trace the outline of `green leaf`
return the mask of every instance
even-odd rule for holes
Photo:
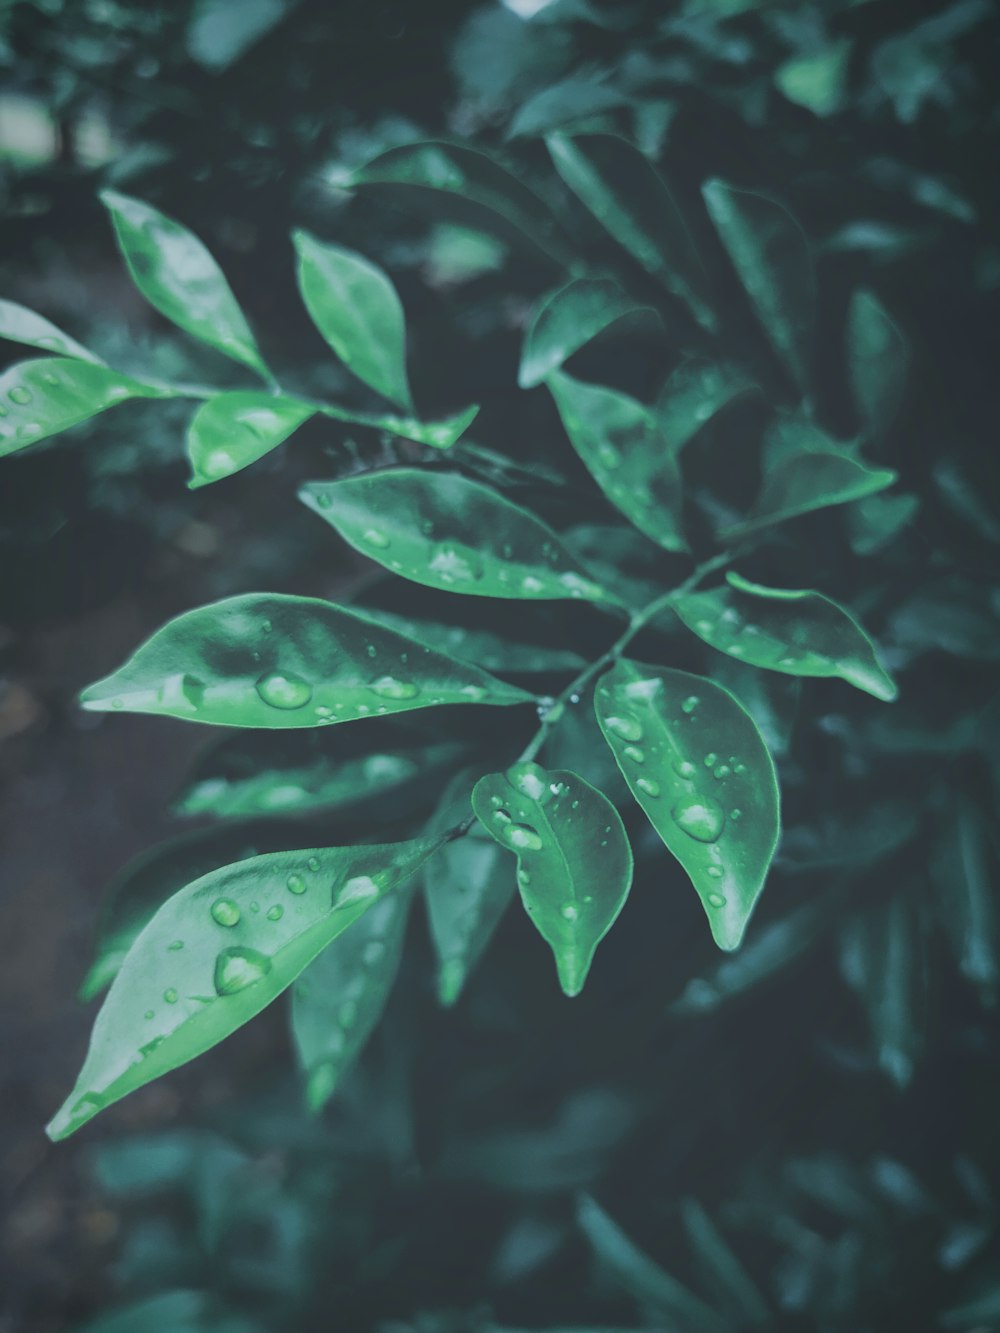
[[[889,469],[874,469],[843,453],[809,450],[785,458],[764,476],[759,495],[746,519],[723,530],[719,535],[724,540],[738,538],[812,511],[864,498],[883,490],[895,482],[897,473]]]
[[[706,207],[740,279],[775,350],[801,389],[808,385],[815,314],[815,278],[807,241],[796,221],[779,203],[759,194],[733,187],[715,178],[702,186]]]
[[[348,183],[353,187],[389,187],[446,207],[461,220],[469,220],[508,237],[526,240],[556,262],[565,265],[568,258],[554,217],[546,205],[513,174],[486,153],[457,144],[432,140],[392,148],[353,172]]]
[[[620,816],[606,797],[573,772],[549,771],[534,763],[518,763],[504,774],[488,774],[477,783],[471,800],[480,823],[500,845],[518,857],[517,882],[527,914],[554,952],[560,985],[569,997],[581,992],[599,941],[607,934],[623,906],[632,881],[633,858]]]
[[[413,408],[406,370],[406,337],[404,313],[396,290],[384,272],[364,257],[352,251],[317,240],[299,230],[292,235],[298,255],[298,280],[300,292],[314,324],[342,362],[364,383],[405,410]]]
[[[840,678],[883,701],[890,701],[897,696],[897,687],[879,662],[872,641],[854,617],[836,602],[813,590],[775,589],[752,582],[731,571],[726,574],[729,586],[677,596],[672,605],[685,625],[711,647],[750,664],[796,676]]]
[[[499,846],[473,828],[467,835],[445,845],[426,866],[423,877],[431,934],[438,961],[438,994],[443,1005],[451,1005],[457,1000],[468,978],[488,944],[515,891],[516,882],[508,859]]]
[[[572,445],[605,495],[641,532],[670,552],[682,552],[689,549],[681,531],[682,490],[678,465],[655,415],[631,396],[603,386],[583,383],[560,371],[553,371],[546,380]]]
[[[0,376],[0,457],[10,454],[82,422],[129,398],[173,397],[172,390],[144,384],[101,365],[67,358],[37,358],[14,364]]]
[[[661,324],[660,316],[654,308],[637,304],[611,278],[576,278],[550,294],[537,309],[525,339],[518,378],[519,387],[530,388],[543,382],[548,374],[557,369],[577,351],[609,327],[629,316],[645,316]]]
[[[755,1283],[705,1209],[694,1198],[685,1198],[680,1205],[684,1225],[703,1274],[704,1286],[712,1291],[719,1306],[737,1326],[757,1328],[773,1326],[773,1317]]]
[[[687,1333],[732,1333],[730,1324],[668,1273],[635,1244],[609,1215],[589,1195],[582,1195],[577,1206],[578,1222],[597,1256],[626,1291],[643,1306],[651,1307]]]
[[[93,711],[125,710],[163,715],[215,725],[274,728],[311,727],[442,704],[473,703],[508,705],[532,700],[532,696],[468,664],[461,664],[374,623],[360,613],[317,599],[276,594],[245,594],[186,612],[161,627],[118,671],[88,687],[81,695],[82,706]]]
[[[101,191],[101,200],[110,211],[119,245],[133,279],[140,292],[164,316],[190,334],[268,379],[268,373],[248,324],[219,266],[202,242],[186,228],[149,205],[111,190]]]
[[[460,438],[479,412],[478,405],[470,406],[451,416],[431,422],[424,422],[393,415],[377,415],[353,412],[331,404],[314,404],[314,410],[325,416],[338,420],[396,434],[406,439],[438,449],[448,449]]]
[[[599,723],[632,792],[663,841],[688,874],[703,903],[717,945],[729,951],[738,947],[767,873],[779,835],[779,793],[773,761],[751,717],[731,693],[710,680],[681,671],[621,659],[599,680],[594,699]]]
[[[407,617],[378,608],[364,607],[364,614],[371,619],[409,637],[458,659],[473,662],[490,672],[513,673],[540,673],[560,671],[576,671],[585,664],[585,659],[573,649],[511,640],[499,633]]]
[[[852,550],[859,555],[866,556],[875,554],[897,538],[904,529],[913,521],[920,509],[920,500],[912,494],[894,494],[890,495],[875,494],[852,504],[846,513],[848,540]]]
[[[317,410],[313,405],[293,398],[256,391],[237,391],[219,394],[205,402],[195,413],[188,430],[187,449],[192,469],[189,487],[196,488],[224,478],[250,465],[279,445]]]
[[[0,338],[37,348],[62,357],[73,358],[97,364],[103,364],[101,359],[70,337],[44,317],[16,302],[0,299]]]
[[[709,332],[715,328],[716,318],[707,300],[707,277],[675,199],[652,164],[632,144],[614,135],[587,135],[571,138],[555,133],[545,140],[558,174],[606,230],[647,270],[688,307],[694,316]]]
[[[226,70],[236,62],[282,19],[292,7],[296,0],[244,0],[235,8],[226,0],[194,0],[185,35],[185,44],[188,54],[200,65],[213,72]]]
[[[967,800],[961,800],[945,829],[931,863],[931,874],[940,899],[938,913],[962,975],[975,986],[987,1005],[994,1006],[1000,979],[1000,919],[994,887],[994,861],[990,851],[988,826],[977,808]]]
[[[858,412],[868,430],[875,436],[883,435],[896,417],[902,400],[910,359],[908,346],[901,332],[876,297],[870,291],[858,290],[853,293],[848,310],[846,335],[848,372],[852,392]]]
[[[818,49],[807,54],[791,58],[780,65],[774,75],[774,83],[787,99],[820,117],[830,116],[841,108],[844,94],[851,47],[850,39],[844,38],[826,43]]]
[[[414,873],[440,842],[424,839],[396,844],[309,849],[271,854],[226,865],[194,881],[167,900],[137,937],[96,1019],[89,1050],[75,1088],[46,1130],[54,1140],[65,1138],[113,1102],[206,1051],[256,1015],[277,997],[327,945],[384,895]]]
[[[712,678],[735,695],[753,719],[772,755],[786,755],[791,747],[801,694],[801,680],[760,670],[744,661],[725,655],[714,664]]]
[[[752,380],[733,368],[708,362],[686,360],[674,371],[663,388],[654,410],[670,452],[676,456],[707,422],[737,397],[759,388]]]
[[[299,493],[303,502],[339,532],[352,547],[401,576],[427,586],[461,594],[522,600],[574,598],[606,603],[615,600],[587,575],[547,524],[493,490],[454,473],[408,468],[396,468],[331,482],[308,483]]]
[[[614,111],[633,104],[632,98],[614,88],[589,79],[576,76],[559,81],[528,98],[515,113],[506,134],[507,139],[542,135],[580,120]]]
[[[397,975],[413,893],[408,885],[380,898],[349,931],[341,934],[318,955],[293,984],[291,1004],[293,1037],[297,1056],[307,1078],[306,1098],[310,1111],[319,1112],[332,1096],[344,1073],[360,1053],[381,1016]]]

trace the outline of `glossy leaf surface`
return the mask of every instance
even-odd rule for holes
[[[787,457],[765,475],[758,498],[746,519],[719,534],[725,539],[739,537],[815,510],[864,498],[883,490],[895,482],[897,475],[893,470],[871,468],[844,453],[808,451]]]
[[[77,342],[48,320],[34,311],[16,302],[0,299],[0,338],[40,349],[54,355],[103,364],[100,358]]]
[[[774,349],[801,388],[807,387],[815,314],[815,281],[811,258],[805,236],[791,215],[778,202],[756,193],[733,187],[715,178],[703,185],[703,196],[711,218]]]
[[[603,386],[584,383],[558,370],[549,375],[547,382],[571,442],[594,479],[613,504],[633,522],[638,529],[668,551],[681,552],[688,549],[681,530],[682,489],[678,465],[655,415],[631,396]]]
[[[461,594],[522,600],[580,598],[597,602],[614,600],[575,561],[553,531],[541,520],[488,487],[455,474],[407,468],[396,468],[328,483],[308,483],[299,497],[356,549],[401,576],[427,586]]]
[[[716,320],[706,298],[707,278],[677,203],[655,168],[636,147],[614,135],[585,135],[572,138],[555,133],[546,140],[556,171],[606,230],[673,294],[686,304],[700,324],[711,330]]]
[[[485,629],[474,629],[404,616],[381,609],[365,608],[363,613],[370,618],[422,643],[465,661],[474,662],[485,669],[494,672],[532,673],[576,670],[584,664],[584,658],[572,648],[517,641]]]
[[[315,410],[333,419],[369,427],[376,430],[390,432],[409,440],[439,449],[449,449],[462,435],[478,414],[479,408],[475,404],[451,416],[428,422],[419,421],[413,418],[352,412],[330,404],[315,404]]]
[[[847,360],[850,385],[858,412],[869,431],[876,436],[883,435],[897,415],[903,395],[909,363],[909,349],[901,332],[877,298],[869,291],[859,290],[853,293],[848,310],[847,325]]]
[[[499,921],[514,895],[516,887],[515,873],[509,859],[501,848],[475,828],[469,834],[445,845],[427,864],[423,872],[424,888],[432,937],[438,961],[438,994],[442,1004],[451,1005],[457,1000],[468,977],[488,944]]]
[[[526,100],[518,109],[512,119],[506,137],[512,138],[543,135],[578,121],[631,105],[632,99],[618,90],[589,78],[571,77],[545,88]]]
[[[684,867],[701,899],[717,944],[728,951],[738,946],[767,874],[779,834],[779,794],[773,761],[751,717],[731,693],[710,680],[681,671],[622,659],[599,680],[594,699],[599,723],[632,792],[669,850]]]
[[[660,395],[654,410],[670,452],[677,455],[702,427],[732,401],[757,387],[746,375],[730,367],[709,362],[688,361],[681,364],[669,378]]]
[[[306,1098],[311,1111],[319,1111],[333,1095],[344,1072],[362,1050],[385,1007],[398,970],[412,896],[409,884],[383,896],[360,917],[351,930],[342,933],[318,955],[293,984],[291,998],[293,1039],[298,1060],[306,1075]]]
[[[852,615],[832,600],[815,591],[770,588],[747,580],[732,572],[726,574],[729,586],[686,594],[673,601],[674,608],[687,627],[715,649],[755,666],[805,677],[838,677],[883,701],[896,698],[896,686],[879,662],[872,641]]]
[[[364,383],[405,410],[413,407],[406,371],[406,337],[404,313],[395,288],[382,270],[354,251],[321,242],[299,230],[293,237],[298,255],[298,279],[300,291],[313,322],[342,362]]]
[[[10,454],[80,423],[129,398],[172,397],[172,391],[144,384],[99,364],[66,358],[38,358],[14,364],[0,376],[0,457]]]
[[[106,1106],[209,1049],[257,1014],[279,995],[326,946],[386,893],[411,876],[436,847],[436,840],[416,840],[399,844],[311,849],[270,854],[224,866],[193,882],[167,900],[137,937],[111,988],[96,1021],[85,1063],[72,1093],[48,1127],[50,1138],[61,1139],[78,1129]]]
[[[577,775],[567,771],[549,771],[534,763],[519,763],[505,773],[488,774],[476,784],[471,802],[479,821],[500,845],[518,857],[517,883],[527,914],[553,951],[561,987],[569,997],[580,993],[598,944],[611,927],[622,908],[632,881],[633,857],[619,814],[607,798]]]
[[[221,394],[206,401],[196,412],[187,431],[187,450],[192,469],[189,487],[196,488],[224,478],[255,462],[280,444],[317,410],[302,400],[260,392],[237,391]]]
[[[267,372],[250,328],[218,264],[201,241],[191,231],[144,202],[106,189],[100,196],[111,215],[119,245],[136,286],[145,297],[163,315],[191,335],[266,377]]]
[[[519,387],[530,388],[539,384],[588,342],[619,321],[631,316],[643,316],[660,323],[660,317],[653,307],[636,304],[611,278],[577,278],[552,293],[538,308],[525,338],[518,378]]]
[[[280,728],[317,726],[448,703],[516,704],[533,697],[468,664],[462,664],[368,620],[359,613],[321,600],[275,594],[246,594],[187,612],[162,626],[119,670],[84,690],[80,703],[91,711],[121,709],[225,726]]]

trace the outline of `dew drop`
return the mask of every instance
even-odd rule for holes
[[[718,763],[719,757],[715,752],[710,752],[704,756],[704,761],[705,766],[711,768]]]
[[[706,872],[709,877],[715,879],[719,879],[723,877],[724,872],[720,866],[713,864],[707,867]]]
[[[537,830],[530,825],[510,822],[503,827],[501,834],[502,838],[512,849],[531,851],[540,850],[543,845],[543,841]]]
[[[401,681],[391,676],[386,675],[373,682],[370,688],[376,694],[381,697],[396,700],[411,699],[419,693],[419,687],[411,682]]]
[[[331,497],[326,492],[321,492],[316,495],[316,502],[319,508],[326,509],[331,507],[332,503]]]
[[[169,944],[168,949],[169,951],[174,952],[181,951],[184,947],[184,940],[174,940]]]
[[[226,898],[219,898],[211,905],[210,912],[213,919],[217,924],[229,928],[236,926],[241,918],[240,909],[236,903]]]
[[[172,1005],[178,1002],[178,993],[176,989],[171,987],[165,990],[163,994],[163,998],[166,1003]]]
[[[735,822],[738,822],[742,817],[742,810],[739,808],[734,808],[730,813],[730,819]]]
[[[378,897],[380,890],[378,885],[372,877],[367,875],[358,875],[348,879],[341,890],[334,893],[334,906],[339,907],[351,905]]]
[[[390,540],[381,530],[374,528],[368,528],[363,532],[362,537],[367,544],[378,549],[384,549],[388,548],[390,544]]]
[[[628,758],[635,763],[642,764],[645,759],[645,752],[639,747],[632,745],[628,745],[624,747],[623,754]]]
[[[307,864],[308,869],[313,873],[317,873],[320,869],[320,860],[314,856],[308,859]]]
[[[286,886],[289,891],[296,895],[301,895],[305,893],[307,889],[307,885],[305,879],[299,874],[293,873],[288,876],[286,882]]]
[[[18,384],[9,391],[9,397],[12,402],[18,405],[25,405],[31,402],[33,398],[32,392],[26,387]]]
[[[718,893],[712,892],[707,895],[707,902],[714,908],[721,908],[725,906],[727,901],[725,897]]]
[[[284,912],[284,908],[279,904],[275,904],[269,908],[266,914],[267,919],[273,922],[280,920]]]
[[[386,950],[386,945],[381,941],[373,940],[366,943],[362,951],[362,961],[365,966],[373,966],[382,960]]]
[[[256,684],[257,693],[266,705],[285,710],[291,710],[303,707],[312,698],[312,688],[306,681],[291,673],[271,672],[261,677]]]
[[[708,843],[715,842],[721,834],[725,820],[725,815],[720,805],[709,796],[693,796],[682,800],[673,808],[671,813],[676,824],[688,835],[698,841]]]
[[[603,441],[598,444],[596,451],[598,461],[605,469],[615,469],[621,464],[621,456],[618,450],[614,445],[607,441]]]
[[[521,581],[521,587],[524,592],[531,594],[536,594],[544,590],[544,585],[543,581],[532,575],[526,575]]]
[[[524,869],[519,869],[517,873],[517,879],[520,885],[524,886],[528,886],[531,881],[530,873]]]
[[[654,798],[660,796],[660,786],[654,780],[641,777],[636,780],[636,787],[649,797]]]
[[[50,371],[44,373],[42,376],[42,381],[51,386],[58,386],[60,382],[58,377]]]
[[[689,715],[695,711],[701,701],[697,696],[691,695],[684,699],[681,705],[682,712]]]
[[[566,903],[560,909],[562,917],[568,921],[572,922],[577,920],[579,916],[579,909],[574,903]]]
[[[549,788],[548,775],[542,767],[533,762],[524,762],[515,765],[507,770],[506,777],[511,786],[522,795],[541,804],[551,797],[552,793]]]
[[[470,684],[462,687],[459,692],[462,696],[474,702],[479,701],[486,697],[488,692],[485,687]]]
[[[642,725],[636,718],[629,714],[618,716],[610,716],[605,719],[605,726],[621,739],[631,742],[636,742],[642,739],[643,733]]]
[[[211,478],[221,478],[229,475],[238,470],[238,462],[228,450],[221,448],[209,451],[198,468],[204,476]]]
[[[144,1017],[147,1021],[152,1020],[155,1015],[155,1011],[151,1009],[145,1011]]]
[[[690,779],[697,773],[696,766],[688,761],[678,761],[674,766],[674,770],[681,778]]]
[[[476,581],[483,576],[483,567],[481,559],[477,553],[471,549],[460,546],[452,542],[444,542],[439,545],[428,565],[429,570],[439,576],[443,582],[451,583]]]
[[[234,947],[222,951],[217,957],[214,974],[214,984],[218,995],[227,995],[234,994],[261,980],[270,971],[271,962],[265,955],[254,949],[245,947]]]
[[[315,712],[316,716],[324,720],[332,717],[332,711],[329,707],[322,705],[315,707]]]

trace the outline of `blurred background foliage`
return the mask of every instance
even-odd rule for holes
[[[586,499],[545,395],[516,390],[519,349],[534,303],[561,279],[548,236],[533,244],[470,198],[344,187],[352,171],[390,147],[427,138],[455,138],[491,154],[543,197],[593,268],[608,264],[638,296],[647,280],[569,199],[538,137],[555,129],[619,133],[660,166],[720,269],[727,272],[697,191],[712,175],[774,195],[801,221],[817,260],[820,292],[819,395],[825,422],[843,438],[855,431],[840,333],[853,289],[872,288],[905,335],[912,361],[904,404],[877,461],[899,469],[905,504],[881,498],[800,522],[769,549],[771,580],[844,591],[876,633],[903,688],[897,706],[847,699],[835,681],[769,688],[754,705],[782,762],[787,827],[779,861],[741,952],[716,955],[673,867],[649,843],[646,872],[579,1000],[564,1002],[527,924],[509,913],[457,1007],[438,1009],[425,921],[415,912],[388,1016],[325,1116],[306,1115],[279,1006],[205,1060],[130,1099],[72,1145],[46,1146],[41,1132],[82,1046],[88,1016],[74,1007],[101,889],[139,849],[184,830],[166,808],[206,752],[203,738],[146,718],[115,733],[76,714],[73,693],[172,612],[254,588],[345,596],[367,587],[371,576],[295,505],[297,482],[368,464],[398,444],[323,422],[219,488],[184,490],[183,406],[133,403],[60,441],[6,461],[0,497],[0,755],[8,870],[0,926],[15,946],[5,979],[2,1184],[11,1193],[0,1329],[378,1330],[382,1333],[512,1333],[516,1330],[1000,1330],[997,805],[1000,516],[993,355],[1000,284],[999,19],[991,0],[548,0],[495,3],[322,0],[4,0],[0,5],[0,294],[39,310],[124,370],[239,386],[240,370],[191,346],[141,303],[117,258],[97,188],[120,187],[186,222],[217,255],[281,379],[351,395],[296,300],[288,232],[298,225],[368,254],[393,273],[411,323],[411,362],[423,414],[483,403],[465,461],[531,500],[636,583],[662,577],[650,553]],[[652,399],[683,348],[671,326],[656,339],[623,337],[579,355],[580,371]],[[714,423],[699,485],[709,491],[765,420],[751,405]],[[732,278],[734,333],[775,404],[785,389],[740,308]],[[219,828],[198,828],[157,855],[171,866],[217,855]],[[385,831],[385,815],[365,807],[325,818],[326,834]],[[560,758],[614,792],[567,726]],[[434,794],[410,785],[393,809],[401,825]],[[399,610],[442,605],[408,587]]]

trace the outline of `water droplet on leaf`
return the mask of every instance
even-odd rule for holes
[[[217,957],[214,975],[215,989],[220,996],[235,994],[262,979],[270,971],[271,963],[266,956],[255,949],[237,946],[222,951]]]
[[[708,796],[691,796],[680,801],[671,812],[675,823],[687,834],[698,841],[708,843],[715,842],[721,834],[725,820],[724,812],[718,802]]]
[[[288,876],[286,882],[286,886],[289,891],[297,896],[305,893],[307,889],[307,885],[305,879],[299,874],[293,873]]]
[[[622,739],[627,741],[634,742],[641,740],[643,735],[643,731],[641,723],[629,713],[619,716],[610,716],[605,719],[605,723],[609,730]]]
[[[260,677],[255,688],[263,702],[273,707],[286,710],[302,708],[312,697],[312,688],[306,681],[291,673],[272,672]]]
[[[211,906],[210,913],[214,921],[219,925],[230,928],[238,924],[241,918],[240,909],[236,903],[226,898],[219,898]]]

